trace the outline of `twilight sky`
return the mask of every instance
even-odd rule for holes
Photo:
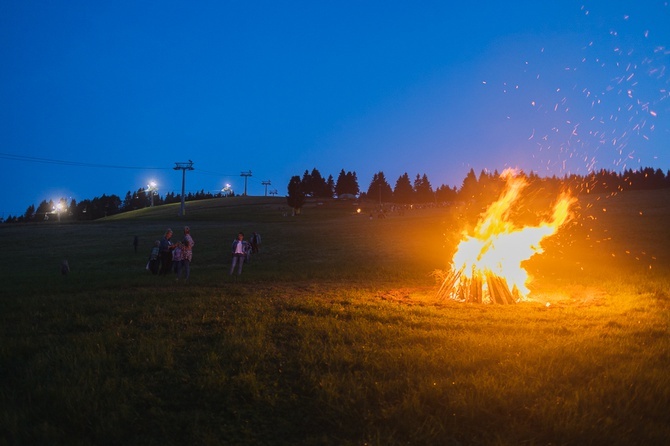
[[[4,0],[0,5],[0,156],[5,168],[0,176],[0,217],[23,214],[29,205],[63,197],[79,201],[107,194],[123,196],[156,180],[161,194],[181,191],[181,172],[173,170],[176,162],[193,160],[195,170],[186,174],[186,191],[218,191],[228,182],[241,194],[245,179],[239,173],[249,171],[248,194],[263,196],[267,179],[282,197],[291,176],[317,168],[325,178],[342,170],[357,172],[360,188],[366,191],[374,173],[383,171],[392,188],[400,174],[426,174],[434,188],[442,184],[459,187],[467,172],[515,167],[545,175],[585,174],[594,169],[670,168],[670,7],[667,0],[445,1],[408,2],[394,1],[174,1]]]

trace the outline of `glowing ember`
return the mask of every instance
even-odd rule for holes
[[[513,170],[508,169],[500,176],[506,180],[505,188],[497,201],[490,205],[482,215],[471,234],[464,233],[452,260],[452,269],[441,285],[438,296],[470,302],[513,303],[528,297],[529,275],[523,267],[522,262],[543,251],[540,245],[544,239],[554,234],[570,217],[570,206],[576,201],[566,193],[560,195],[553,207],[553,213],[549,221],[542,221],[536,226],[518,227],[510,218],[510,213],[527,184],[524,178],[516,175]]]

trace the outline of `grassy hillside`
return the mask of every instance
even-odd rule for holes
[[[326,201],[308,203],[301,216],[291,216],[283,198],[225,198],[188,203],[185,218],[177,217],[179,205],[160,206],[119,215],[92,223],[1,225],[0,242],[6,248],[0,262],[5,280],[0,291],[0,444],[311,444],[315,445],[402,444],[667,444],[670,440],[670,338],[668,334],[670,293],[670,190],[580,198],[575,219],[545,246],[546,253],[530,260],[527,266],[536,279],[531,287],[533,301],[510,306],[476,305],[437,300],[434,270],[445,268],[466,223],[462,206],[410,210],[378,219],[372,203]],[[154,277],[144,269],[151,245],[170,226],[178,240],[184,225],[189,225],[196,243],[190,283],[176,283],[173,277]],[[230,244],[238,231],[262,233],[261,251],[238,279],[228,276]],[[58,273],[61,260],[68,259],[72,272],[65,277]],[[140,237],[139,253],[133,252],[133,236]]]

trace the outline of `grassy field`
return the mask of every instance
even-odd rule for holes
[[[0,294],[0,445],[28,444],[71,445],[109,444],[300,445],[631,445],[670,444],[670,190],[580,198],[577,217],[546,245],[546,252],[526,264],[534,278],[531,301],[508,306],[466,304],[437,300],[434,271],[446,268],[464,223],[460,206],[414,210],[382,219],[369,217],[370,206],[348,202],[308,203],[300,216],[290,217],[283,198],[227,198],[188,203],[186,218],[176,218],[178,204],[146,209],[91,223],[0,225],[2,285]],[[190,283],[150,275],[144,268],[151,245],[170,226],[179,239],[183,225],[189,225],[196,243]],[[230,243],[239,231],[262,233],[262,248],[238,279],[228,275]],[[62,259],[68,259],[72,273],[63,277],[58,269]],[[141,242],[137,255],[131,243],[136,234]]]

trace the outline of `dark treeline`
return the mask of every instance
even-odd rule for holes
[[[426,174],[415,176],[413,181],[406,172],[397,179],[392,187],[382,171],[375,173],[366,191],[360,191],[356,173],[341,171],[335,183],[331,174],[326,180],[315,167],[311,173],[306,170],[302,176],[293,176],[289,182],[287,201],[290,206],[299,211],[307,197],[319,198],[354,197],[376,201],[380,203],[409,204],[438,203],[442,204],[459,201],[469,201],[486,202],[495,199],[502,190],[504,183],[498,171],[488,172],[483,170],[478,177],[473,168],[469,171],[459,188],[442,185],[434,189]],[[596,193],[614,193],[626,190],[657,189],[670,187],[670,171],[664,173],[661,169],[646,168],[639,170],[627,170],[620,173],[604,170],[592,173],[586,176],[572,175],[561,177],[540,177],[534,173],[526,174],[522,172],[517,173],[528,178],[530,192],[541,189],[545,192],[558,192],[569,188],[573,195]]]
[[[181,195],[171,192],[162,197],[156,193],[152,194],[144,189],[140,189],[135,192],[128,191],[123,200],[117,195],[104,195],[90,199],[85,199],[79,202],[73,199],[69,202],[63,198],[57,202],[44,200],[36,207],[31,204],[22,216],[9,216],[4,222],[9,223],[15,223],[41,221],[89,221],[124,212],[160,205],[181,202]],[[202,190],[196,193],[188,193],[185,197],[185,201],[193,201],[226,196],[221,192],[214,194]]]
[[[457,189],[443,185],[434,190],[425,173],[422,177],[417,174],[413,182],[407,173],[399,177],[393,189],[382,172],[375,173],[367,189],[362,191],[355,172],[341,170],[335,182],[331,174],[326,180],[315,167],[311,173],[306,170],[302,177],[298,176],[292,177],[289,183],[288,190],[289,205],[297,208],[301,206],[293,206],[294,200],[298,203],[308,197],[319,198],[355,198],[379,200],[381,202],[391,202],[404,204],[423,203],[438,201],[455,201],[458,193]]]
[[[498,171],[481,171],[478,176],[471,168],[459,188],[442,185],[434,189],[426,174],[416,175],[413,179],[406,173],[398,177],[392,187],[382,171],[375,173],[367,189],[361,190],[356,172],[341,170],[336,181],[331,174],[326,178],[315,168],[310,172],[306,169],[302,176],[295,175],[289,180],[287,199],[288,205],[299,211],[307,198],[354,198],[367,199],[383,203],[408,204],[438,203],[442,204],[459,201],[491,201],[500,193],[504,184]],[[181,196],[172,192],[162,196],[140,189],[135,192],[127,192],[123,200],[115,195],[106,195],[77,202],[73,199],[69,203],[63,199],[57,202],[43,200],[37,207],[30,205],[22,216],[10,216],[4,221],[9,223],[54,220],[82,221],[93,220],[120,213],[148,207],[181,202]],[[664,172],[660,169],[644,168],[639,170],[630,169],[623,172],[611,172],[603,169],[585,176],[575,175],[540,177],[534,173],[519,173],[529,180],[531,191],[535,188],[553,192],[568,189],[574,194],[615,193],[627,190],[650,190],[670,187],[670,171]],[[225,196],[221,192],[214,194],[202,190],[194,194],[189,192],[184,201],[192,201]]]
[[[588,194],[612,194],[629,190],[646,190],[666,188],[670,187],[670,170],[666,173],[659,169],[645,168],[638,171],[628,170],[620,173],[603,170],[591,173],[585,176],[577,175],[567,175],[563,177],[540,177],[534,173],[527,174],[520,172],[519,174],[527,178],[532,188],[539,187],[552,191],[569,190],[573,195]],[[494,185],[504,183],[497,171],[491,173],[483,172],[477,177],[472,168],[464,180],[458,194],[461,200],[475,199],[491,192],[495,194],[500,193],[500,188]]]

